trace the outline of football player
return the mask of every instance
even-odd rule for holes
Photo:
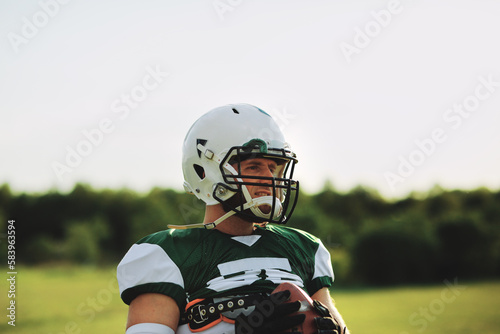
[[[182,164],[185,190],[207,203],[203,223],[187,225],[168,225],[169,229],[145,237],[132,246],[118,266],[117,273],[122,300],[129,306],[126,334],[218,333],[271,333],[292,332],[347,333],[346,327],[328,292],[334,278],[329,252],[318,238],[303,231],[282,226],[290,219],[298,198],[299,183],[292,178],[297,158],[285,140],[277,124],[269,114],[254,106],[246,104],[234,104],[216,108],[205,114],[192,125],[184,139]],[[295,294],[288,289],[273,293],[282,282],[305,292],[310,303],[294,299]],[[311,325],[306,325],[306,312],[313,313]]]

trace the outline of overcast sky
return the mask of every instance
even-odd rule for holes
[[[257,105],[274,116],[299,158],[296,177],[307,192],[317,192],[327,179],[339,190],[346,191],[359,184],[374,188],[387,197],[402,197],[413,191],[426,191],[437,183],[446,188],[472,189],[481,186],[499,189],[500,182],[500,2],[480,0],[405,1],[217,0],[167,1],[0,0],[0,155],[0,183],[9,183],[14,191],[42,192],[52,189],[68,191],[78,182],[86,182],[98,188],[129,188],[145,192],[155,186],[182,189],[181,155],[182,141],[191,124],[205,112],[220,105],[242,102]]]

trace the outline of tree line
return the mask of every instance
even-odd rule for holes
[[[500,277],[500,192],[482,188],[469,191],[461,190],[444,190],[437,187],[425,194],[413,194],[397,200],[387,200],[373,190],[359,186],[347,192],[338,192],[327,183],[322,191],[315,194],[301,193],[294,213],[287,225],[305,230],[319,237],[331,252],[337,282],[341,284],[367,284],[380,285],[434,282],[446,278],[487,279]],[[43,194],[13,193],[6,183],[0,187],[0,219],[2,254],[6,254],[6,226],[8,220],[16,220],[16,262],[28,265],[65,262],[103,265],[118,262],[133,243],[144,236],[166,228],[167,224],[187,224],[201,222],[204,214],[204,204],[192,195],[170,189],[155,188],[144,195],[127,189],[115,190],[97,190],[85,184],[78,184],[68,193],[52,191]]]

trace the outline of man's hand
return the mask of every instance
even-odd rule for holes
[[[318,300],[313,300],[313,307],[316,312],[319,316],[314,318],[315,323],[317,330],[318,328],[317,334],[346,334],[346,328],[341,328],[338,321],[332,316],[328,308]]]
[[[274,334],[279,333],[297,326],[303,322],[305,318],[304,314],[292,314],[297,312],[301,306],[300,301],[286,303],[290,298],[290,290],[286,290],[274,293],[260,301],[254,303],[256,308],[248,315],[241,315],[236,318],[235,323],[236,334]]]

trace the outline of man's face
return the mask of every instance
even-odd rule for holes
[[[277,173],[279,168],[276,162],[273,160],[265,158],[254,158],[245,160],[240,163],[241,175],[248,176],[254,176],[271,178],[274,177],[278,177]],[[263,196],[272,196],[273,192],[270,181],[257,178],[245,177],[242,182],[257,183],[262,185],[247,185],[247,188],[252,198],[255,198]]]
[[[282,168],[274,160],[265,158],[254,158],[252,159],[246,159],[240,163],[240,169],[239,173],[246,177],[242,177],[242,181],[246,183],[253,183],[257,185],[246,185],[248,191],[253,199],[264,196],[273,196],[272,184],[269,178],[280,177]],[[271,211],[271,205],[261,205],[260,208],[266,214]],[[252,178],[250,176],[265,177],[268,179]],[[237,163],[233,167],[238,170]],[[278,194],[274,195],[278,197]]]

